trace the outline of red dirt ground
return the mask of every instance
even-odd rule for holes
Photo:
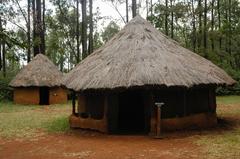
[[[163,139],[156,139],[146,136],[131,136],[109,135],[99,134],[94,132],[90,132],[92,133],[76,130],[74,132],[69,134],[65,134],[45,135],[37,139],[33,140],[6,140],[0,139],[0,159],[155,159],[159,158],[164,159],[178,159],[199,158],[200,152],[199,147],[193,144],[193,136],[189,137],[184,135],[180,137],[173,134],[170,138],[169,135]]]
[[[230,115],[224,115],[224,118],[219,122],[219,126],[211,129],[202,131],[200,130],[180,131],[172,133],[166,133],[164,139],[155,139],[149,136],[133,135],[108,135],[95,132],[76,129],[64,134],[47,134],[40,131],[39,136],[32,139],[8,139],[10,140],[0,138],[0,159],[182,159],[207,158],[202,150],[203,146],[198,146],[195,141],[200,137],[209,134],[217,134],[220,132],[227,131],[232,129],[239,124],[239,116],[228,114]],[[225,111],[225,107],[220,107],[221,112],[227,112],[236,108],[240,105],[230,105]]]

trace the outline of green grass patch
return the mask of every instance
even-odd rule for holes
[[[240,129],[235,130],[230,132],[223,132],[222,134],[216,135],[208,135],[200,138],[196,143],[204,147],[204,150],[207,156],[207,158],[217,158],[221,159],[225,157],[230,158],[236,158],[240,156]]]
[[[217,103],[220,104],[240,104],[240,96],[218,96],[217,99]]]
[[[220,104],[217,109],[218,116],[222,117],[220,118],[225,118],[233,120],[231,121],[227,121],[234,123],[234,126],[230,126],[230,129],[220,130],[212,132],[213,131],[207,132],[208,133],[204,136],[200,136],[200,138],[196,141],[198,145],[200,145],[203,149],[206,155],[206,158],[220,159],[225,158],[239,158],[240,154],[240,96],[219,96],[221,97],[217,97],[217,103]]]
[[[57,118],[51,121],[49,121],[45,123],[44,124],[44,129],[45,129],[49,132],[65,132],[69,130],[69,122],[68,117],[64,116],[60,116],[62,117],[57,117]]]
[[[39,109],[42,107],[38,105],[24,105],[14,104],[14,103],[7,101],[9,102],[0,102],[0,113],[7,113],[16,112],[20,112]]]
[[[65,132],[67,131],[69,126],[68,123],[68,116],[69,116],[71,112],[71,108],[70,104],[54,105],[49,106],[27,105],[16,105],[10,102],[3,102],[5,103],[0,103],[0,136],[3,137],[32,137],[39,134],[38,133],[39,131],[50,132]]]

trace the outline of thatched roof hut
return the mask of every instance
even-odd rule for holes
[[[102,47],[86,58],[71,71],[65,78],[64,83],[68,88],[77,91],[81,91],[89,89],[103,89],[126,88],[137,86],[143,86],[147,85],[156,86],[178,86],[191,87],[195,85],[206,84],[225,85],[232,85],[235,81],[222,70],[211,62],[183,47],[178,43],[163,34],[156,29],[148,22],[139,16],[137,16],[128,23],[121,31]]]
[[[48,59],[49,58],[42,54],[38,54],[33,58],[31,62],[22,69],[20,71],[16,76],[10,83],[10,86],[15,87],[25,87],[34,86],[39,87],[44,86],[49,87],[60,86],[63,75],[53,63],[52,61]]]
[[[161,123],[164,130],[179,129],[189,127],[207,127],[216,124],[216,108],[215,89],[217,85],[231,85],[236,82],[220,68],[208,60],[181,46],[175,41],[166,36],[153,27],[151,24],[139,16],[137,16],[128,23],[121,31],[102,47],[94,52],[81,62],[70,72],[64,78],[63,83],[66,87],[78,93],[78,108],[76,112],[73,99],[73,113],[70,118],[70,124],[72,127],[89,128],[105,132],[128,131],[140,131],[154,133],[159,129]],[[162,110],[155,106],[164,103]]]
[[[14,99],[15,103],[26,104],[39,104],[41,100],[41,95],[45,94],[43,98],[47,101],[43,103],[49,104],[60,103],[67,101],[66,100],[66,90],[62,89],[61,86],[61,81],[63,77],[63,75],[53,63],[52,61],[48,59],[48,57],[42,54],[38,54],[33,58],[31,62],[30,62],[23,68],[20,71],[16,76],[10,83],[10,86],[15,88],[14,91]],[[50,95],[53,94],[55,95]]]

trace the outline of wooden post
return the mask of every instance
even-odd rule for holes
[[[156,134],[155,138],[163,138],[161,134],[161,107],[165,104],[163,103],[155,103],[155,104],[157,107],[157,111],[156,124],[157,124],[156,129]]]
[[[75,110],[76,104],[76,100],[75,102],[76,98],[75,100],[76,94],[74,90],[72,93],[72,114],[75,115],[76,114]]]

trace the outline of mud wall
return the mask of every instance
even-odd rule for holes
[[[217,120],[216,113],[198,113],[200,114],[196,114],[180,118],[163,119],[161,122],[162,129],[166,131],[170,131],[184,129],[196,129],[212,127],[216,125],[217,124]]]
[[[79,128],[86,129],[95,130],[106,133],[108,132],[107,123],[107,122],[106,118],[101,119],[97,120],[99,119],[85,118],[84,118],[77,116],[71,115],[69,118],[69,123],[71,128]]]
[[[216,103],[215,88],[192,88],[194,89],[182,90],[167,90],[165,94],[161,91],[157,92],[155,97],[155,101],[159,102],[163,102],[166,104],[161,108],[162,120],[162,125],[163,130],[175,130],[191,128],[201,128],[210,127],[216,125],[217,121],[216,114]],[[155,104],[152,108],[151,121],[151,126],[150,133],[155,135],[157,126],[156,119],[156,112],[157,110]]]
[[[157,126],[156,119],[156,107],[155,102],[164,102],[165,104],[162,108],[162,126],[164,130],[175,130],[188,128],[195,127],[202,128],[207,127],[211,127],[217,123],[216,116],[216,111],[215,88],[204,88],[184,89],[180,88],[180,89],[152,90],[153,91],[145,90],[143,92],[143,97],[145,124],[145,130],[151,134],[155,134],[156,126]],[[86,113],[86,115],[81,116],[79,120],[70,120],[72,127],[76,127],[101,130],[102,128],[106,129],[107,128],[108,132],[113,133],[117,132],[119,128],[119,93],[108,93],[106,96],[102,94],[79,94],[78,99],[78,109],[80,113]],[[107,98],[107,119],[103,122],[102,118],[104,110],[105,101]]]
[[[80,114],[84,113],[91,117],[91,118],[96,119],[102,119],[104,114],[104,101],[105,99],[103,94],[79,94],[78,97],[78,112],[80,112]]]
[[[49,93],[49,104],[55,104],[66,103],[67,101],[67,90],[60,87],[52,87],[54,88],[50,88]]]
[[[86,109],[87,113],[91,116],[91,118],[95,119],[99,119],[99,120],[103,118],[104,114],[104,95],[100,94],[90,94],[86,96],[86,105],[87,103]]]
[[[207,88],[205,89],[191,89],[186,92],[186,106],[185,111],[186,109],[185,115],[197,114],[199,113],[208,112],[210,111],[209,100],[210,102],[209,95],[209,91],[211,91]]]
[[[162,108],[162,118],[164,119],[180,117],[188,116],[189,115],[202,113],[207,112],[215,112],[216,108],[215,93],[214,94],[215,90],[214,88],[193,88],[189,89],[173,89],[159,90],[154,92],[155,98],[154,97],[154,102],[162,102],[165,104]]]
[[[73,128],[79,128],[95,130],[102,132],[108,132],[107,122],[107,109],[108,105],[107,98],[108,97],[103,94],[78,94],[78,109],[77,107],[78,112],[74,115],[71,115],[69,119],[70,126]]]
[[[14,103],[19,104],[32,104],[36,105],[39,104],[39,89],[35,87],[28,87],[26,88],[14,88]]]
[[[162,118],[171,118],[184,116],[184,97],[183,90],[179,89],[168,89],[164,90],[156,90],[154,93],[154,109],[156,109],[155,102],[159,102],[159,103],[163,102],[164,104],[164,106],[162,108]]]
[[[78,102],[77,111],[78,109],[77,113],[86,113],[86,99],[85,95],[79,94],[78,95]]]

